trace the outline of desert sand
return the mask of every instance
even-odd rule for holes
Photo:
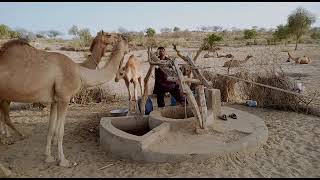
[[[242,105],[227,105],[234,108],[249,112],[264,119],[269,131],[269,137],[266,144],[259,148],[256,153],[246,154],[239,154],[231,158],[213,158],[197,162],[190,160],[178,163],[147,163],[113,158],[110,153],[104,151],[99,147],[98,126],[101,117],[110,116],[109,110],[127,106],[126,100],[127,92],[124,82],[120,81],[119,83],[111,82],[102,85],[112,95],[118,97],[106,103],[92,103],[84,105],[71,104],[66,119],[64,142],[65,153],[67,158],[78,163],[76,167],[68,168],[59,167],[56,163],[44,163],[44,151],[48,126],[49,112],[49,106],[42,110],[26,109],[12,109],[10,115],[13,122],[27,137],[21,141],[15,134],[6,140],[13,142],[9,145],[0,145],[0,162],[14,173],[9,177],[320,177],[320,117],[299,113],[260,108],[253,108]],[[306,95],[316,90],[320,89],[320,62],[319,45],[300,45],[298,50],[294,52],[294,56],[308,55],[312,58],[313,62],[307,65],[295,65],[291,62],[286,64],[287,54],[283,50],[289,49],[293,50],[293,45],[287,46],[272,46],[232,47],[222,47],[222,52],[231,53],[240,59],[244,59],[249,54],[255,56],[242,68],[250,68],[253,72],[259,66],[281,65],[288,74],[306,86]],[[221,67],[226,60],[214,58],[203,59],[201,54],[198,64],[205,66],[216,66],[210,70],[226,74],[226,69]],[[83,52],[59,51],[57,46],[52,47],[52,51],[64,53],[76,62],[80,62],[84,60]],[[142,62],[143,72],[146,73],[149,65],[146,61],[146,50],[130,52],[139,57]],[[195,51],[191,49],[181,49],[184,53],[192,55]],[[36,48],[43,48],[50,45],[36,44]],[[152,90],[154,81],[151,77],[150,87]],[[57,149],[54,145],[53,154],[57,154]],[[173,54],[171,47],[167,47],[168,51]],[[109,165],[105,169],[99,170],[97,169]]]

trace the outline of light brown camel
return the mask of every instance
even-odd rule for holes
[[[220,54],[220,56],[217,52],[217,58],[222,58],[223,57],[228,58],[232,58],[233,60],[234,56],[231,54]]]
[[[229,71],[231,67],[239,67],[243,64],[247,62],[251,57],[254,57],[250,55],[249,55],[244,59],[246,60],[233,60],[233,59],[228,61],[224,63],[223,67],[228,67],[228,73],[229,75]]]
[[[9,101],[30,103],[34,102],[51,103],[50,117],[49,122],[49,130],[47,138],[47,143],[45,151],[46,158],[46,162],[56,161],[51,154],[51,142],[54,135],[58,136],[58,155],[59,165],[67,167],[72,165],[65,157],[62,146],[64,131],[64,125],[67,109],[71,96],[77,93],[81,87],[87,88],[105,83],[113,79],[118,70],[119,65],[128,49],[128,41],[119,35],[119,40],[117,44],[113,49],[110,60],[101,70],[92,70],[81,66],[73,61],[65,55],[58,53],[42,51],[35,48],[25,42],[18,40],[13,40],[6,43],[0,48],[0,99]]]
[[[207,52],[203,57],[204,58],[208,58],[217,56],[218,58],[218,52],[217,51],[222,49],[218,47],[212,47],[214,48],[209,48]],[[212,55],[208,54],[211,52],[214,54]]]
[[[115,82],[119,82],[119,80],[123,78],[127,87],[128,91],[129,99],[129,114],[134,111],[132,111],[132,110],[136,111],[137,109],[138,94],[137,85],[139,84],[141,92],[141,98],[143,92],[141,78],[142,78],[142,74],[140,66],[140,63],[137,58],[133,55],[131,55],[128,60],[125,66],[121,68],[122,64],[120,64],[119,70],[116,75]],[[133,99],[130,90],[130,83],[133,83],[134,87],[134,97]],[[132,109],[132,104],[134,104],[133,108],[135,109]]]
[[[96,36],[92,42],[90,48],[91,55],[89,55],[87,59],[81,63],[79,63],[79,65],[90,69],[96,69],[103,55],[104,55],[105,49],[109,44],[114,45],[118,38],[117,34],[113,33],[108,33],[101,30],[102,31],[98,32]],[[0,113],[4,113],[5,114],[0,114],[0,118],[6,118],[8,119],[2,121],[10,122],[9,123],[11,128],[13,126],[9,116],[10,106],[10,101],[8,101],[0,100]],[[9,127],[4,124],[3,125],[0,119],[0,133],[5,135],[6,137],[10,137],[10,133],[8,128]],[[22,133],[17,130],[16,128],[12,128],[20,137],[24,137]],[[33,105],[37,105],[45,107],[43,104],[39,103],[33,103]]]
[[[300,57],[295,57],[295,58],[291,56],[291,55],[288,51],[288,56],[289,56],[287,60],[287,62],[290,62],[290,59],[294,61],[296,65],[297,64],[307,64],[311,63],[311,58],[306,56]]]

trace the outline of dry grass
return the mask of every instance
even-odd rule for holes
[[[213,87],[221,91],[221,98],[223,102],[243,102],[249,99],[257,101],[258,107],[277,109],[282,110],[293,111],[297,112],[306,111],[308,103],[306,99],[299,97],[295,95],[261,86],[236,80],[226,77],[220,76],[208,71],[204,71],[204,75],[207,79],[213,83]],[[292,79],[285,73],[281,71],[277,71],[271,68],[269,69],[265,69],[265,71],[257,71],[260,73],[250,74],[249,72],[242,69],[242,71],[235,74],[231,75],[232,76],[251,81],[290,91],[292,91],[295,87],[296,82]],[[235,98],[240,96],[240,100]],[[237,84],[239,88],[236,88]]]
[[[96,87],[88,89],[81,89],[77,94],[72,97],[73,102],[79,104],[97,103],[104,102],[114,101],[116,99],[116,95],[111,95],[99,86],[97,87]]]

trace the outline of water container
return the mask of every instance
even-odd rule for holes
[[[150,97],[148,97],[145,105],[145,115],[149,115],[153,110],[153,105],[152,101]],[[138,100],[138,104],[139,110],[141,113],[141,99],[139,96]]]
[[[174,97],[172,95],[171,97],[171,106],[176,106],[176,101]]]
[[[256,107],[257,105],[257,101],[251,100],[247,100],[246,103],[249,107]]]

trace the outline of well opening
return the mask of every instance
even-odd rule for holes
[[[167,107],[161,111],[161,116],[168,118],[177,119],[184,119],[192,117],[194,117],[191,107],[187,107],[185,110],[185,107],[170,106],[168,107]],[[186,116],[187,114],[187,118]]]
[[[149,127],[148,117],[143,117],[127,116],[123,116],[125,117],[121,117],[121,119],[114,119],[111,121],[112,125],[118,129],[123,131],[129,134],[137,136],[142,136],[146,134],[151,130]]]

